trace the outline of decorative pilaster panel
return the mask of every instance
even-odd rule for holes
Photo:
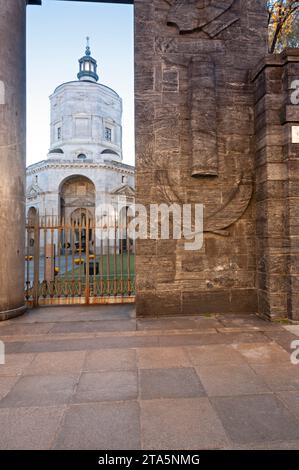
[[[192,146],[192,153],[191,176],[218,176],[218,159],[217,136],[217,100],[216,89],[217,91],[215,64],[206,58],[198,57],[193,57],[189,65],[190,113],[190,119]]]
[[[299,152],[299,144],[293,141],[292,136],[293,129],[299,125],[299,96],[297,105],[293,99],[295,83],[299,76],[299,50],[288,50],[280,55],[269,56],[259,65],[254,74],[256,104],[255,108],[256,146],[257,235],[257,284],[259,308],[260,315],[273,320],[287,318],[294,320],[299,320],[299,290],[298,286],[299,260],[298,256],[299,248],[299,168],[298,164]]]

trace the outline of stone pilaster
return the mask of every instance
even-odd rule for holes
[[[260,315],[275,320],[286,318],[293,320],[299,320],[299,167],[299,144],[292,140],[292,133],[299,124],[299,92],[295,92],[296,82],[299,78],[299,49],[285,51],[279,55],[269,56],[259,64],[254,74],[255,92],[256,181],[257,203],[256,209],[257,237],[257,275],[258,309]]]

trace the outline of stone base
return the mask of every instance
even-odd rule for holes
[[[199,292],[182,292],[182,296],[180,292],[173,293],[172,291],[146,292],[137,293],[136,300],[136,316],[140,318],[145,317],[184,316],[200,315],[219,314],[250,314],[258,312],[256,289],[228,289],[209,292],[205,291]]]
[[[23,306],[16,309],[9,310],[1,312],[0,313],[0,321],[3,321],[11,319],[24,314],[26,312],[27,308],[26,306]]]

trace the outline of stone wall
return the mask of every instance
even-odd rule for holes
[[[56,159],[58,154],[50,153],[57,148],[63,149],[64,160],[76,160],[80,154],[84,154],[88,159],[93,159],[98,162],[111,160],[122,161],[122,100],[116,92],[104,85],[87,81],[73,81],[58,86],[50,98],[51,106],[50,151],[48,157]],[[111,131],[111,142],[105,139],[105,130],[107,126]],[[58,140],[58,128],[62,134]],[[58,155],[61,159],[63,155]]]
[[[257,312],[254,175],[255,161],[254,136],[254,98],[250,72],[267,51],[267,16],[263,1],[228,0],[204,2],[200,1],[170,0],[135,0],[136,120],[137,202],[147,205],[151,203],[203,203],[205,207],[204,218],[204,247],[197,251],[185,251],[184,241],[168,240],[139,240],[137,244],[136,272],[137,276],[137,315],[202,314],[221,312],[244,313]]]
[[[275,56],[269,56],[260,63],[253,75],[255,90],[256,156],[255,162],[257,211],[257,282],[259,314],[269,319],[288,318],[299,321],[299,133],[299,49],[294,49]]]

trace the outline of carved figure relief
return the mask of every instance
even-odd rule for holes
[[[216,37],[219,33],[238,20],[238,17],[229,11],[235,0],[166,0],[171,6],[167,19],[168,24],[172,24],[176,25],[181,33],[191,33],[195,31],[202,30],[212,38]]]
[[[212,54],[195,54],[178,53],[179,48],[173,39],[174,47],[161,49],[165,63],[186,67],[188,71],[188,109],[190,113],[190,135],[192,152],[191,157],[191,177],[219,176],[217,121],[217,65]],[[202,31],[207,34],[210,39],[216,38],[220,33],[240,19],[231,9],[236,0],[165,0],[170,6],[167,16],[167,25],[175,25],[178,29],[181,40],[183,35],[195,33],[197,31]],[[235,167],[231,184],[222,195],[222,203],[211,211],[206,212],[204,231],[224,236],[229,236],[228,228],[243,216],[251,200],[253,192],[253,181],[251,170],[242,168],[237,158],[233,157]],[[158,182],[158,190],[161,200],[169,203],[177,202],[181,204],[187,203],[184,194],[174,182],[171,173],[161,159],[156,168],[156,175]],[[152,157],[147,159],[149,165]]]
[[[217,136],[217,88],[215,72],[215,64],[207,57],[204,61],[201,58],[193,57],[189,64],[188,70],[189,80],[189,100],[190,118],[192,149],[191,174],[193,177],[202,176],[218,176],[218,159]]]

